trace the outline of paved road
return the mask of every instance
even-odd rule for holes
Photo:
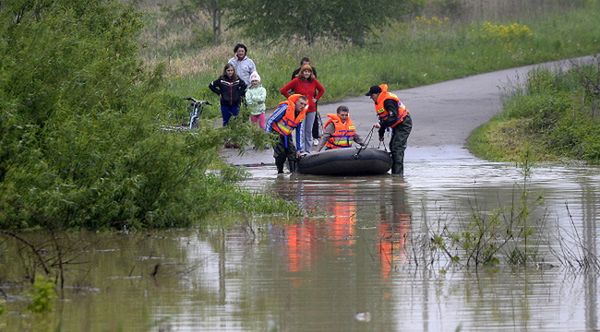
[[[593,57],[583,57],[574,59],[528,66],[482,74],[421,87],[394,91],[407,106],[413,119],[413,129],[409,139],[405,160],[440,158],[450,159],[455,158],[472,157],[464,148],[467,137],[476,128],[487,121],[501,109],[501,99],[505,91],[518,84],[522,84],[530,70],[541,66],[552,69],[565,68],[575,64],[592,61]],[[320,105],[319,111],[323,117],[327,113],[334,113],[339,104],[349,106],[351,116],[360,134],[364,136],[368,133],[376,119],[372,102],[367,96],[358,96],[345,99],[335,103]],[[235,165],[270,164],[274,162],[271,150],[257,151],[249,151],[240,156],[236,150],[223,150],[222,154],[228,162]],[[370,85],[378,84],[378,82],[365,82],[363,91],[367,91]],[[376,137],[371,141],[371,145],[377,144]]]

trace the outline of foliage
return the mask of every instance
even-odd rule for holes
[[[593,87],[600,78],[600,67],[597,60],[597,64],[577,66],[566,72],[555,72],[545,69],[531,71],[525,86],[515,91],[512,97],[506,100],[503,113],[494,118],[491,124],[476,133],[469,139],[470,145],[477,154],[482,150],[477,148],[475,142],[484,137],[490,149],[499,151],[494,160],[510,160],[514,155],[513,150],[500,142],[513,142],[514,146],[535,145],[533,160],[565,158],[583,160],[593,164],[600,164],[600,124],[596,108],[598,98]],[[510,131],[498,129],[511,127],[522,129]]]
[[[171,227],[188,225],[213,211],[214,202],[222,198],[206,193],[207,201],[197,202],[198,190],[211,192],[212,186],[232,188],[228,180],[207,172],[207,167],[217,159],[217,147],[222,144],[224,131],[207,128],[201,132],[175,134],[157,129],[169,118],[169,96],[163,92],[163,67],[159,66],[151,71],[146,70],[139,58],[136,38],[141,27],[139,16],[130,8],[112,0],[90,2],[84,1],[51,0],[38,2],[13,2],[0,7],[0,109],[0,228],[16,229],[39,226],[49,229],[88,227],[93,228],[112,228]]]
[[[438,257],[438,253],[445,257],[449,263],[469,268],[474,266],[476,270],[481,266],[495,266],[501,264],[505,264],[513,266],[524,266],[531,263],[536,263],[537,255],[536,242],[532,241],[535,231],[530,222],[530,193],[528,187],[529,180],[531,176],[531,166],[527,150],[522,157],[521,167],[523,175],[523,182],[520,186],[516,185],[513,191],[513,204],[508,207],[503,207],[487,212],[476,206],[472,210],[471,214],[466,222],[461,222],[458,227],[453,227],[447,223],[441,224],[435,229],[428,225],[429,231],[428,236],[430,240],[426,249],[429,257]],[[536,198],[536,202],[541,202],[542,196]]]
[[[451,20],[447,17],[429,16],[431,17],[423,16],[418,16],[414,19],[416,24],[422,24],[426,26],[441,26],[448,25],[450,21]]]
[[[505,24],[495,24],[488,21],[483,23],[482,28],[482,34],[484,38],[492,40],[497,39],[501,40],[504,42],[508,42],[512,40],[522,39],[529,38],[533,37],[533,33],[530,28],[526,25],[521,24],[517,23]]]
[[[251,58],[255,61],[267,92],[267,106],[272,107],[283,98],[278,90],[290,80],[290,74],[298,65],[300,58],[308,55],[319,72],[319,79],[326,89],[321,103],[336,101],[349,96],[358,96],[372,84],[387,82],[391,89],[408,88],[495,70],[589,54],[597,52],[600,38],[600,25],[596,24],[600,16],[600,12],[595,5],[588,8],[566,8],[558,14],[547,13],[542,17],[531,16],[519,19],[519,24],[525,25],[536,33],[531,37],[516,39],[507,44],[499,40],[484,40],[482,36],[482,24],[458,21],[421,15],[418,19],[407,19],[392,21],[380,26],[378,30],[368,33],[365,43],[361,48],[347,42],[335,40],[330,36],[319,38],[309,47],[303,40],[293,39],[272,41],[254,37],[246,32],[237,36],[236,30],[230,31],[229,42],[215,47],[195,50],[188,56],[183,55],[169,67],[172,89],[182,95],[208,91],[206,87],[222,69],[223,63],[231,54],[231,46],[238,40],[246,40]],[[515,23],[514,19],[507,22],[493,22],[497,25],[510,25]],[[560,36],[571,36],[567,39]]]
[[[41,276],[37,276],[35,280],[31,293],[31,302],[28,307],[29,310],[35,313],[47,313],[52,311],[54,302],[57,296],[55,289],[55,285],[53,281],[47,278]]]
[[[306,41],[309,45],[314,43],[317,38],[323,37],[352,42],[359,45],[364,45],[367,33],[373,29],[377,29],[386,24],[388,19],[398,19],[405,13],[404,8],[418,2],[406,0],[402,1],[376,0],[368,2],[356,0],[348,0],[316,1],[302,0],[290,2],[285,1],[252,0],[248,1],[239,1],[232,5],[230,14],[233,19],[233,24],[240,27],[249,34],[258,39],[277,40],[296,36]]]
[[[202,19],[201,15],[199,15],[199,12],[203,12],[209,16],[211,20],[211,26],[212,30],[211,43],[218,43],[222,31],[221,22],[225,9],[229,7],[232,2],[231,0],[183,0],[172,6],[164,5],[161,8],[168,13],[168,17],[172,19],[181,18],[185,20],[189,25],[196,26]],[[201,36],[204,32],[198,29],[197,34]]]

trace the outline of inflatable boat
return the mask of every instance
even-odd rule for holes
[[[391,169],[392,161],[389,152],[372,148],[344,148],[342,149],[336,149],[328,150],[308,155],[300,159],[298,165],[298,172],[302,174],[321,175],[344,176],[372,175],[383,174],[387,173]]]

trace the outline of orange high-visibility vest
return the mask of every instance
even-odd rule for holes
[[[307,107],[305,107],[296,117],[295,112],[295,102],[303,95],[297,94],[293,94],[286,100],[278,104],[277,108],[283,104],[287,104],[287,108],[285,113],[283,117],[278,121],[272,124],[272,129],[284,136],[290,135],[293,130],[303,121],[306,115]]]
[[[354,141],[354,137],[356,133],[356,129],[351,120],[349,116],[344,124],[337,114],[326,114],[330,119],[325,123],[324,128],[326,128],[330,123],[334,123],[335,130],[331,137],[330,137],[326,143],[327,148],[331,149],[342,148],[346,148],[351,147]]]
[[[378,116],[381,121],[385,121],[389,118],[390,114],[384,107],[384,101],[388,99],[392,99],[398,103],[398,119],[389,127],[393,128],[400,124],[408,114],[408,111],[405,106],[401,101],[395,94],[388,92],[388,88],[387,84],[381,84],[380,87],[382,90],[376,102],[375,106],[375,110]]]

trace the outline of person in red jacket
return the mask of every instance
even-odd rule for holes
[[[316,102],[322,97],[325,92],[325,90],[321,83],[317,80],[313,73],[311,65],[303,65],[297,77],[293,79],[280,89],[281,94],[287,97],[293,94],[300,94],[306,96],[308,100],[308,108],[305,120],[304,132],[303,139],[304,137],[303,147],[305,152],[309,153],[312,145],[312,129],[316,114]]]

